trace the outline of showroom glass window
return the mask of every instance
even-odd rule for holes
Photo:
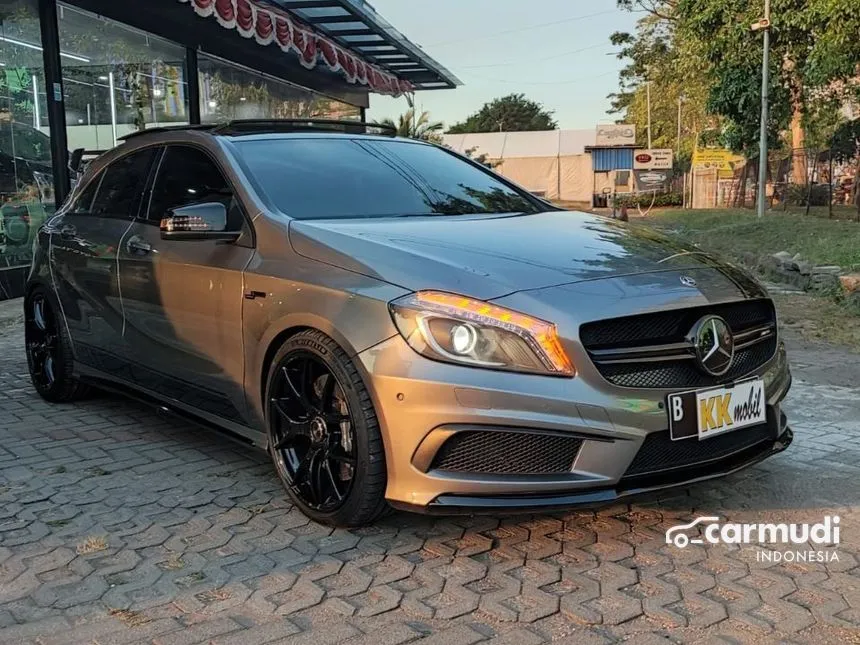
[[[127,26],[61,3],[58,7],[58,24],[62,54],[68,144],[70,149],[105,150],[114,147],[116,138],[144,128],[168,124],[177,125],[189,122],[187,82],[184,47]]]
[[[39,21],[36,0],[2,0],[0,15],[0,272],[30,264],[34,235],[47,216],[54,211],[54,202],[49,130],[48,125]],[[0,300],[4,282],[0,274]]]
[[[360,109],[355,106],[324,96],[302,87],[294,85],[208,55],[201,54],[199,60],[201,107],[201,118],[203,122],[220,122],[239,119],[278,118],[284,119],[301,118],[360,119]]]

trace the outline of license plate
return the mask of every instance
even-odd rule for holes
[[[766,419],[765,388],[762,378],[738,383],[730,387],[726,387],[672,394],[667,397],[669,417],[670,435],[673,441],[697,437],[702,440],[746,427],[764,423]]]

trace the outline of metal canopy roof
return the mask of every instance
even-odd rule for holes
[[[285,9],[346,48],[353,50],[370,62],[412,83],[417,90],[450,89],[462,84],[453,74],[427,54],[417,45],[409,40],[389,23],[365,0],[266,0],[272,4]]]

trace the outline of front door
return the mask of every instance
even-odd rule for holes
[[[249,226],[228,182],[213,157],[201,148],[171,144],[164,151],[153,183],[148,207],[133,224],[119,250],[120,280],[126,319],[125,340],[134,353],[136,380],[142,385],[162,395],[224,419],[245,425],[249,422],[243,388],[244,364],[242,324],[243,272],[254,252]],[[160,220],[173,208],[216,201],[228,207],[228,230],[246,231],[236,244],[213,241],[161,240]]]
[[[124,370],[123,312],[119,286],[117,258],[119,245],[137,216],[155,152],[152,147],[126,155],[113,162],[94,177],[68,207],[51,222],[51,248],[54,284],[67,322],[77,361],[119,376]]]

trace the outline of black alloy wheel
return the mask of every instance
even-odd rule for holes
[[[273,445],[276,466],[285,480],[289,482],[293,491],[309,508],[325,513],[339,510],[351,491],[357,462],[354,423],[344,391],[328,367],[310,353],[295,353],[280,365],[270,393]]]
[[[288,338],[275,354],[268,372],[265,402],[268,431],[268,448],[278,475],[291,499],[302,512],[315,521],[339,527],[354,527],[369,524],[389,509],[385,496],[387,473],[383,442],[378,421],[370,395],[356,366],[345,351],[331,338],[319,331],[306,329]]]
[[[73,352],[70,338],[53,299],[44,287],[36,287],[30,292],[25,300],[25,343],[28,366],[32,382],[39,395],[50,402],[70,402],[85,396],[89,391],[89,387],[81,383],[74,377]]]
[[[44,294],[38,292],[30,300],[26,317],[26,347],[31,376],[36,387],[40,390],[44,389],[49,390],[56,384],[57,378],[56,370],[58,362],[57,358],[59,340],[57,322],[52,310]]]

